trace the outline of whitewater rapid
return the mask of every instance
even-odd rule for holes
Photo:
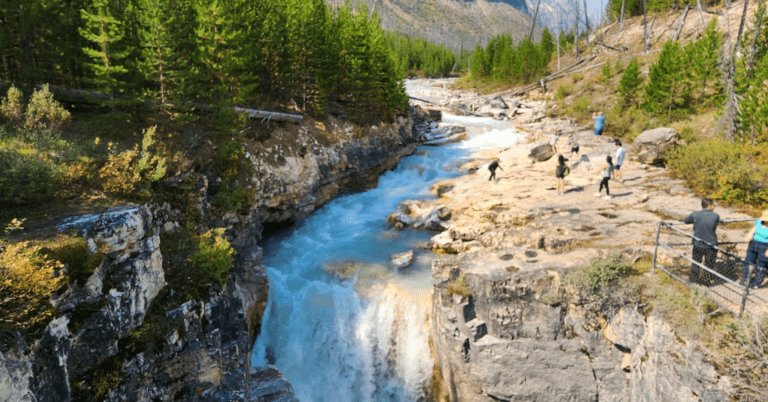
[[[434,183],[459,175],[458,166],[476,150],[514,146],[523,136],[515,133],[509,123],[490,119],[444,115],[443,122],[467,125],[468,140],[439,147],[421,147],[415,155],[404,159],[396,169],[382,175],[377,188],[364,192],[340,196],[292,227],[271,235],[263,244],[270,289],[260,335],[255,342],[252,359],[253,365],[274,364],[283,372],[301,401],[415,401],[427,396],[434,365],[429,343],[428,316],[430,304],[432,253],[421,249],[434,233],[410,230],[398,232],[387,227],[386,217],[404,200],[433,198],[430,189]],[[389,255],[410,250],[415,252],[414,265],[398,274],[389,267]],[[360,268],[351,280],[342,280],[327,271],[340,266],[354,266]]]

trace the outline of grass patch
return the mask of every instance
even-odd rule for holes
[[[459,295],[463,297],[467,297],[472,294],[472,291],[465,276],[462,272],[455,280],[448,285],[447,290],[449,293]]]

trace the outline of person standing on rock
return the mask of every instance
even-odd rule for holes
[[[489,178],[489,182],[490,181],[496,178],[496,170],[497,168],[503,170],[500,166],[499,161],[501,160],[497,159],[492,162],[488,167],[488,168],[491,173]]]
[[[605,117],[602,111],[597,112],[593,114],[593,119],[595,120],[594,125],[594,135],[598,136],[603,134],[605,122]]]
[[[602,180],[600,183],[599,191],[593,195],[600,198],[603,187],[605,187],[606,191],[606,195],[603,199],[610,200],[611,198],[608,183],[612,176],[614,171],[614,166],[612,161],[612,157],[609,155],[606,159],[606,163],[599,169],[602,173]]]
[[[574,154],[575,154],[577,158],[579,153],[580,148],[576,138],[572,135],[568,142],[571,146],[570,151],[570,158],[574,158]]]
[[[720,218],[718,214],[713,212],[715,205],[713,200],[709,198],[703,198],[701,202],[702,210],[691,213],[684,221],[687,224],[693,224],[693,238],[692,260],[697,262],[692,264],[689,276],[689,282],[705,285],[711,279],[709,274],[700,273],[700,267],[695,263],[701,263],[704,259],[704,266],[715,270],[716,264],[717,250],[713,247],[717,246],[717,236],[716,231]]]
[[[766,255],[768,251],[768,210],[762,212],[761,218],[756,220],[753,227],[745,239],[749,244],[742,268],[742,274],[741,283],[745,286],[749,286],[753,288],[757,288],[761,285],[766,274],[766,263],[768,259]],[[750,263],[756,267],[754,280],[750,283],[748,276]]]
[[[557,179],[557,194],[559,195],[564,194],[564,177],[568,175],[570,168],[564,163],[569,160],[562,155],[558,155],[558,164],[556,168],[555,175]]]
[[[615,175],[617,181],[623,182],[622,174],[620,170],[624,160],[626,152],[622,145],[621,140],[616,140],[615,144],[617,145],[616,156]]]
[[[554,153],[558,153],[557,152],[556,144],[561,134],[559,130],[550,136],[550,138],[549,143]]]

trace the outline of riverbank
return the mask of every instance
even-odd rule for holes
[[[431,239],[430,246],[441,255],[433,263],[433,305],[431,324],[435,353],[447,392],[454,400],[473,401],[532,399],[549,400],[619,400],[637,400],[649,395],[652,400],[679,400],[683,398],[725,400],[732,390],[700,353],[697,335],[681,337],[678,324],[659,309],[629,305],[612,314],[591,311],[565,295],[572,291],[564,284],[567,275],[613,253],[633,262],[651,259],[658,221],[681,221],[691,212],[701,209],[700,198],[663,168],[641,163],[632,144],[624,144],[628,155],[621,169],[623,181],[610,180],[611,198],[596,197],[606,156],[617,153],[611,137],[595,137],[588,127],[578,127],[568,120],[547,116],[543,103],[502,98],[505,104],[526,104],[526,116],[541,116],[535,121],[520,121],[517,128],[526,135],[526,142],[508,148],[479,151],[461,168],[464,174],[433,186],[437,199],[405,201],[389,220],[417,226],[439,215],[442,232]],[[555,148],[569,159],[570,173],[565,179],[565,194],[557,194],[554,174],[557,156],[535,163],[528,156],[532,147],[548,143],[550,132],[562,130]],[[474,110],[487,103],[471,95],[446,92],[447,82],[437,82],[430,95],[444,105],[475,102]],[[722,239],[741,239],[746,229],[720,226],[717,234]],[[723,219],[749,218],[735,210],[718,206],[715,210]],[[499,158],[502,171],[497,171],[495,181],[489,181],[488,163]],[[569,137],[578,138],[580,155],[570,155]],[[456,293],[456,284],[464,284],[464,291]],[[660,273],[647,281],[658,281]]]

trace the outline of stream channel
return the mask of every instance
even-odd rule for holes
[[[262,244],[270,285],[268,301],[259,336],[254,344],[252,365],[273,364],[283,372],[301,401],[414,401],[423,399],[432,379],[434,363],[429,344],[429,323],[432,252],[423,250],[430,237],[437,233],[414,230],[397,231],[387,226],[387,217],[403,200],[435,198],[430,189],[434,183],[460,175],[460,167],[477,150],[512,146],[523,137],[511,130],[511,123],[484,118],[443,115],[443,123],[465,125],[469,137],[462,142],[436,147],[423,146],[413,155],[402,160],[395,170],[383,173],[376,189],[339,196],[293,226],[270,235]],[[413,265],[397,273],[390,267],[389,256],[410,250],[415,252]],[[340,280],[340,275],[353,273],[350,280]]]

